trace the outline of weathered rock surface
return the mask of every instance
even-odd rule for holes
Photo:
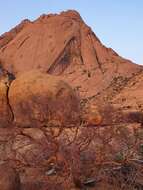
[[[20,180],[19,176],[16,171],[9,166],[5,164],[1,165],[0,166],[0,189],[3,190],[19,190],[21,189]]]
[[[30,21],[26,19],[27,20],[24,20],[18,25],[9,32],[4,33],[1,37],[0,35],[0,49],[1,47],[3,52],[6,47],[9,42],[10,44],[10,40],[11,42],[21,30],[22,31],[23,28],[29,23],[30,23]]]
[[[33,126],[48,125],[49,122],[53,124],[58,123],[59,126],[71,124],[78,122],[80,110],[79,109],[79,101],[78,97],[71,87],[57,76],[53,76],[37,71],[30,71],[22,75],[12,82],[9,92],[9,102],[11,106],[13,113],[14,117],[14,121],[20,126]]]
[[[122,78],[122,81],[127,80],[140,70],[140,66],[137,65],[121,57],[111,49],[104,46],[102,44],[96,36],[88,26],[84,22],[76,11],[67,11],[60,14],[43,15],[35,21],[24,24],[22,28],[8,44],[3,46],[0,50],[0,59],[4,68],[15,75],[19,75],[34,68],[34,69],[38,69],[53,75],[60,75],[66,80],[75,88],[79,89],[80,94],[84,97],[91,97],[96,95],[109,87],[113,83],[114,79],[118,78]],[[0,42],[6,38],[4,35]],[[11,35],[11,31],[7,34]]]
[[[10,131],[8,128],[0,128],[0,163],[4,163],[6,164],[0,165],[0,190],[35,190],[46,190],[47,188],[54,189],[60,188],[65,189],[61,187],[60,180],[62,183],[63,177],[57,178],[60,172],[62,174],[63,167],[61,164],[60,168],[56,166],[60,160],[55,157],[58,152],[57,140],[53,138],[51,139],[52,136],[49,136],[48,128],[40,128],[42,129],[36,128],[17,128],[13,126]],[[49,171],[50,163],[57,167],[56,171],[56,175],[54,173],[53,177],[49,178],[46,173]],[[11,169],[10,165],[17,170],[19,174],[18,176],[14,169]],[[17,186],[21,182],[21,188]],[[9,164],[8,167],[6,163],[10,163]],[[20,180],[19,182],[19,176],[20,176]],[[56,180],[55,179],[56,176]]]
[[[8,73],[4,72],[1,68],[0,70],[0,127],[5,127],[10,125],[13,119],[13,115],[11,111],[11,109],[9,103],[8,97],[8,93],[10,82],[8,75]]]
[[[131,79],[128,83],[125,88],[122,89],[120,93],[115,96],[114,97],[111,102],[113,105],[125,111],[143,111],[143,95],[142,97],[143,91],[143,72],[141,72],[141,73]]]
[[[109,161],[114,157],[113,151],[117,153],[127,149],[127,138],[134,145],[134,128],[139,128],[141,123],[135,124],[119,123],[119,125],[124,125],[123,129],[124,135],[119,132],[112,140],[110,136],[115,133],[111,126],[96,129],[96,125],[101,123],[103,118],[93,105],[96,102],[100,106],[107,102],[121,110],[136,110],[143,111],[143,99],[142,95],[143,77],[143,68],[121,57],[111,49],[104,46],[88,26],[84,22],[80,16],[76,11],[67,11],[60,14],[43,15],[35,21],[31,22],[27,20],[23,22],[15,28],[0,37],[0,63],[4,70],[15,75],[16,79],[8,87],[9,80],[5,74],[0,69],[0,126],[11,126],[11,128],[0,128],[0,162],[10,162],[19,171],[23,190],[29,190],[33,189],[36,190],[54,189],[71,189],[66,187],[72,184],[71,179],[66,183],[65,177],[61,176],[63,167],[63,159],[68,163],[72,157],[71,163],[76,166],[74,171],[77,172],[77,178],[92,171],[84,168],[85,164],[89,168],[89,163],[93,165],[100,154],[106,147]],[[65,128],[71,125],[78,125],[80,109],[78,97],[73,89],[78,90],[83,100],[83,104],[88,102],[89,108],[84,119],[90,125],[88,129],[81,127],[79,129]],[[0,178],[3,186],[0,190],[16,190],[15,173],[10,169],[0,169]],[[55,166],[54,170],[56,174],[50,177],[46,175],[49,171],[49,161]],[[78,155],[78,146],[82,147],[86,146],[91,142],[89,150],[87,150]],[[112,111],[115,117],[117,114],[116,109],[108,109],[109,115],[106,112],[107,121],[111,120],[110,115]],[[58,166],[57,152],[63,152],[63,156],[59,157],[60,163]],[[126,140],[124,137],[126,131],[125,126],[129,127]],[[62,134],[59,126],[65,126]],[[66,144],[69,149],[72,151],[64,150]],[[98,153],[94,155],[96,146]],[[137,147],[135,147],[135,154],[137,154]],[[111,139],[111,144],[107,143]],[[70,143],[75,145],[70,147]],[[95,125],[95,131],[92,126]],[[64,182],[67,185],[63,187]],[[69,153],[73,153],[73,157]],[[62,136],[58,137],[59,133]],[[132,132],[129,136],[130,130]]]

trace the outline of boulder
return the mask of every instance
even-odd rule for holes
[[[92,104],[88,106],[89,107],[84,110],[85,112],[82,117],[83,117],[83,120],[85,120],[88,126],[93,126],[91,125],[95,126],[99,126],[102,122],[103,120],[102,116],[98,110],[97,106],[96,105],[92,105]]]
[[[39,126],[48,125],[48,123],[61,125],[76,124],[79,118],[79,102],[78,98],[76,94],[70,86],[60,78],[56,76],[52,76],[41,72],[37,70],[32,70],[34,71],[27,72],[22,75],[20,75],[17,79],[12,82],[9,92],[9,102],[13,111],[15,123],[21,126]]]

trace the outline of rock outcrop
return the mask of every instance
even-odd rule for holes
[[[83,113],[83,120],[86,120],[84,121],[88,124],[86,125],[93,126],[99,126],[103,123],[102,122],[103,119],[101,114],[98,110],[97,106],[95,105],[91,105],[93,104],[89,105],[87,109],[84,109],[85,113]]]

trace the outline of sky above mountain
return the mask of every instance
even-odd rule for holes
[[[22,0],[5,0],[1,1],[0,12],[0,34],[1,34],[9,30],[16,25],[22,20],[26,18],[33,20],[40,16],[41,14],[56,13],[69,9],[74,9],[78,11],[81,15],[84,20],[92,29],[100,39],[103,44],[114,49],[118,53],[122,56],[135,62],[139,64],[143,64],[143,4],[143,0],[71,0],[41,0],[37,1],[33,0],[26,1]]]

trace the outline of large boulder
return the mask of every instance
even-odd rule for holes
[[[9,102],[13,111],[14,116],[14,120],[18,125],[23,126],[33,126],[48,125],[48,123],[56,124],[61,125],[75,124],[77,122],[79,113],[79,102],[78,98],[76,94],[70,86],[58,77],[49,75],[41,72],[37,70],[34,70],[19,76],[16,80],[13,81],[10,87],[9,94]]]

